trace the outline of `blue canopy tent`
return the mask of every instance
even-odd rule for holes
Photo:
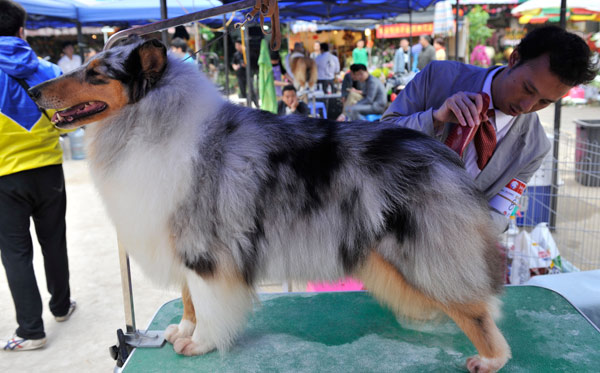
[[[144,20],[161,20],[161,9],[159,1],[137,0],[111,0],[97,1],[92,5],[82,8],[79,17],[80,22],[115,21]],[[214,7],[220,5],[218,1],[214,0],[166,0],[168,17],[171,18],[187,14]]]
[[[394,17],[400,14],[408,13],[414,11],[421,11],[440,0],[398,0],[394,1],[376,0],[321,0],[317,1],[287,0],[279,1],[280,17],[283,20],[304,20],[309,21],[314,20],[330,22],[351,19],[385,19]]]
[[[128,27],[155,22],[162,18],[160,1],[134,0],[16,0],[28,11],[27,29],[35,29],[46,27],[56,28],[77,27],[78,33],[78,43],[82,43],[83,38],[81,30],[82,26],[101,26],[108,25]],[[188,14],[215,7],[219,5],[219,0],[165,0],[167,13],[171,18]],[[222,18],[214,17],[200,21],[211,26],[218,26],[222,24]]]
[[[48,0],[19,0],[18,2],[23,6],[30,15],[50,16],[52,17],[66,19],[78,19],[77,11],[77,7],[72,1]]]
[[[126,23],[130,25],[143,24],[156,21],[161,19],[161,9],[159,1],[135,0],[98,0],[94,1],[88,0],[17,0],[28,12],[27,28],[34,29],[42,27],[71,27],[75,24],[79,23],[83,25],[96,25]],[[215,0],[166,0],[168,17],[171,18],[218,6],[219,2]],[[215,18],[203,21],[203,23],[221,23],[221,18]]]

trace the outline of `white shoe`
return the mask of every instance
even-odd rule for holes
[[[68,320],[75,310],[77,305],[75,301],[73,300],[71,300],[70,306],[68,311],[66,315],[62,316],[55,316],[55,320],[58,322],[64,322]]]
[[[7,340],[0,340],[0,346],[3,346],[3,350],[8,351],[23,351],[39,349],[45,346],[46,342],[46,338],[36,339],[27,339],[19,337],[16,334]]]

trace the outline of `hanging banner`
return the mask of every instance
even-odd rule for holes
[[[398,23],[396,24],[382,25],[378,25],[376,31],[376,36],[378,39],[385,38],[392,38],[409,37],[411,33],[410,23]],[[429,35],[433,35],[433,22],[427,23],[412,24],[412,36]]]

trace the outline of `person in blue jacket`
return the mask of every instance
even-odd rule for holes
[[[46,338],[42,316],[42,302],[33,268],[33,247],[29,227],[32,217],[43,254],[47,288],[51,295],[49,307],[57,322],[66,321],[75,309],[75,303],[70,298],[69,274],[66,239],[66,199],[65,184],[62,166],[62,152],[59,142],[59,132],[52,124],[47,113],[41,111],[27,94],[27,88],[61,75],[60,67],[38,58],[24,38],[26,13],[22,6],[12,1],[0,0],[0,254],[14,303],[18,328],[13,336],[0,341],[0,349],[7,351],[21,351],[37,349],[45,346]]]

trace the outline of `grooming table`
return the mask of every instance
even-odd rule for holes
[[[222,355],[215,351],[203,356],[188,357],[177,355],[169,342],[161,348],[136,348],[123,367],[123,372],[364,372],[449,372],[466,371],[465,360],[476,352],[469,340],[451,320],[443,320],[437,324],[398,324],[392,312],[381,306],[366,292],[341,292],[337,293],[304,293],[260,294],[261,303],[249,319],[248,326],[228,353]],[[600,370],[600,333],[579,311],[560,295],[550,290],[532,286],[509,286],[502,297],[504,315],[498,324],[512,349],[513,358],[506,365],[502,372],[596,372]],[[167,303],[160,308],[149,326],[150,330],[163,329],[170,324],[180,322],[182,306],[180,298]]]

